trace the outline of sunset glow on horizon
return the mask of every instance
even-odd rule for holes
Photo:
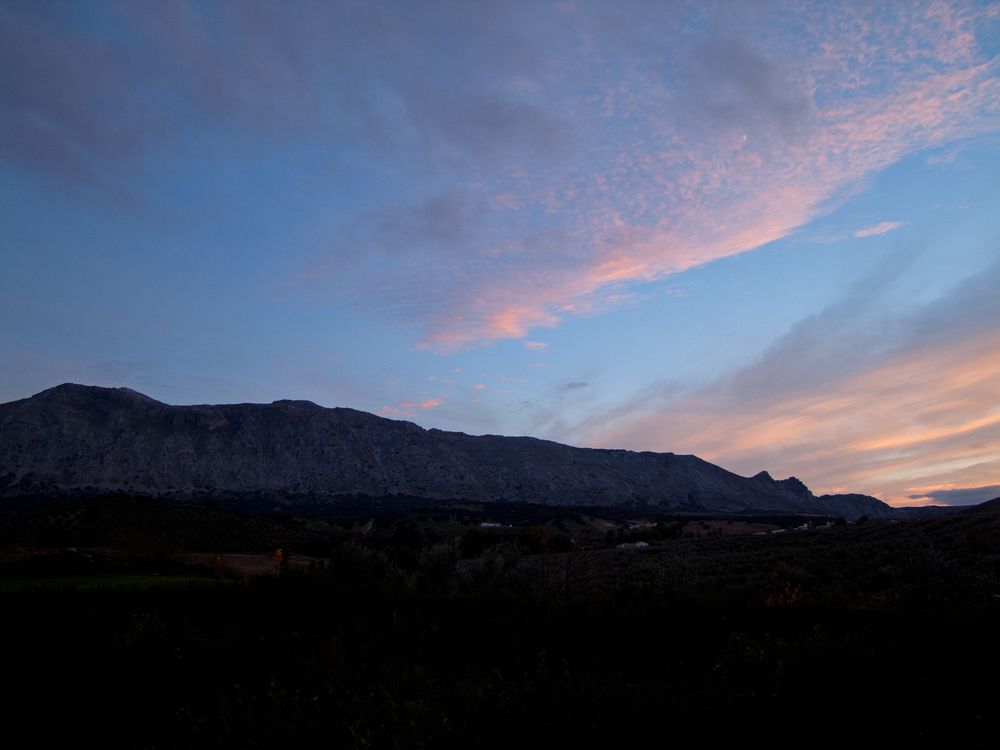
[[[399,2],[0,2],[0,238],[5,268],[0,280],[0,402],[18,399],[63,382],[129,387],[171,404],[302,399],[474,434],[528,435],[582,446],[691,453],[743,475],[799,476],[814,492],[866,492],[894,505],[967,504],[1000,494],[1000,2],[807,3]]]

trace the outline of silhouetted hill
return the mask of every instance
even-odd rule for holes
[[[774,480],[766,471],[747,479],[691,455],[578,448],[529,437],[476,436],[431,429],[346,408],[324,408],[307,401],[277,401],[271,404],[170,406],[128,389],[65,384],[42,392],[30,398],[0,405],[0,491],[4,496],[81,491],[138,493],[147,495],[265,493],[333,501],[340,495],[406,495],[437,499],[466,499],[484,502],[529,502],[556,505],[654,506],[675,512],[790,513],[885,516],[891,513],[889,506],[865,495],[815,496],[797,479]]]
[[[1000,496],[991,500],[975,505],[966,507],[962,509],[964,512],[983,513],[1000,513]]]

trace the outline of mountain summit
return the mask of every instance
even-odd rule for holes
[[[876,499],[861,495],[815,497],[798,479],[774,480],[766,471],[747,479],[691,455],[580,448],[528,437],[477,436],[431,429],[346,408],[325,408],[308,401],[281,400],[268,404],[170,406],[129,389],[64,384],[23,400],[0,405],[0,494],[11,496],[45,492],[84,491],[121,491],[144,494],[269,493],[333,502],[341,495],[405,495],[434,499],[462,499],[480,502],[529,502],[553,505],[646,505],[677,512],[800,513],[846,516],[887,515],[892,509]]]

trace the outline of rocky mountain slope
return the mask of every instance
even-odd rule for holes
[[[421,427],[346,408],[324,408],[307,401],[279,401],[269,404],[170,406],[128,389],[64,384],[26,399],[0,405],[0,495],[81,490],[118,491],[147,494],[273,492],[335,501],[337,495],[404,495],[440,499],[465,499],[483,502],[530,502],[557,505],[601,505],[644,504],[668,510],[696,512],[776,512],[884,516],[892,510],[882,502],[863,495],[815,497],[798,479],[775,480],[765,472],[746,479],[691,455],[578,448],[527,437],[475,436]]]

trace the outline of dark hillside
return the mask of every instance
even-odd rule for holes
[[[132,391],[65,384],[24,400],[0,405],[0,494],[10,497],[80,492],[121,492],[152,495],[233,496],[260,494],[314,498],[316,502],[334,502],[343,495],[406,495],[420,498],[561,505],[654,507],[666,511],[701,513],[790,513],[846,516],[888,516],[892,509],[875,499],[861,495],[815,497],[798,479],[773,480],[765,471],[747,479],[690,455],[578,448],[528,437],[473,436],[436,430],[349,409],[329,409],[301,401],[213,406],[169,406]]]

